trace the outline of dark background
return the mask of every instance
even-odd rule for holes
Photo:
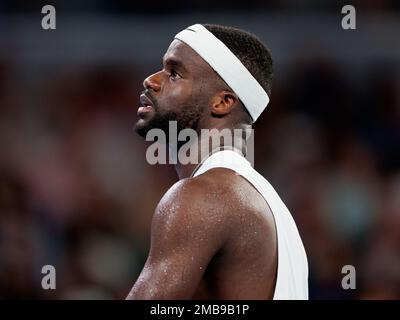
[[[241,27],[258,35],[271,50],[275,67],[275,76],[270,105],[255,125],[255,166],[276,188],[295,218],[304,242],[310,264],[310,299],[400,299],[400,291],[400,14],[399,1],[255,1],[146,1],[142,2],[97,0],[85,1],[20,1],[0,1],[0,298],[75,299],[120,299],[126,296],[141,270],[147,254],[152,213],[160,198],[177,179],[173,166],[150,166],[145,159],[146,143],[133,132],[143,78],[160,68],[161,57],[177,32],[193,23],[215,23]],[[46,4],[55,5],[57,12],[57,30],[41,29],[41,7]],[[41,289],[41,268],[49,263],[57,269],[57,290]],[[357,14],[357,30],[343,30],[341,9],[344,4],[354,4]],[[357,290],[343,290],[341,286],[343,265],[353,265],[357,273]]]

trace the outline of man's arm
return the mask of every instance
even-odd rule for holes
[[[214,255],[224,244],[228,235],[226,216],[223,211],[224,207],[221,203],[221,198],[215,196],[218,191],[213,184],[199,177],[180,181],[169,190],[161,200],[155,211],[152,223],[151,234],[151,246],[148,258],[140,275],[126,299],[190,299],[193,295],[209,262]]]

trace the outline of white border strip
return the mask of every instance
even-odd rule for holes
[[[231,52],[227,46],[210,32],[202,24],[195,24],[178,33],[174,38],[184,42],[188,45],[202,57],[221,77],[236,94],[245,106],[255,122],[270,101],[268,95],[255,78],[251,74],[235,55]]]

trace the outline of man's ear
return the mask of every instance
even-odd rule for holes
[[[234,93],[230,91],[225,90],[218,93],[212,98],[211,105],[211,110],[212,114],[218,116],[222,116],[230,113],[235,103],[238,99],[238,97]]]

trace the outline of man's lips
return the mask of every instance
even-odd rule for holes
[[[140,105],[142,105],[138,108],[137,113],[139,117],[144,114],[150,112],[154,110],[153,104],[149,97],[144,94],[141,94],[140,97]]]

